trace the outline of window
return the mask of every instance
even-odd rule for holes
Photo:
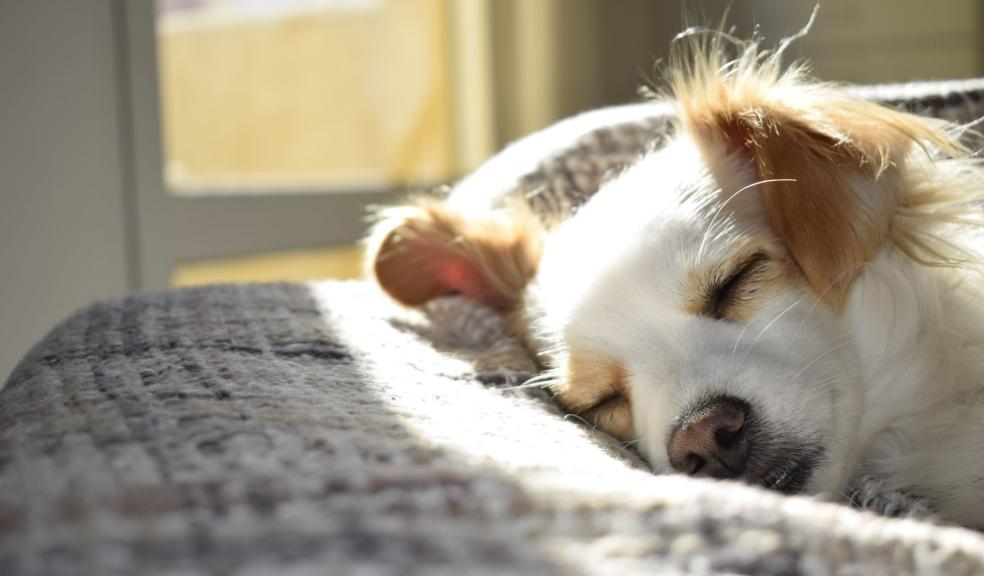
[[[240,191],[258,187],[272,191],[382,188],[388,186],[430,186],[455,178],[451,125],[451,84],[447,2],[438,0],[158,0],[156,23],[166,182],[173,193]]]
[[[140,288],[161,288],[174,283],[303,277],[304,262],[327,264],[308,267],[311,275],[351,276],[359,258],[355,243],[365,234],[367,205],[393,201],[409,189],[424,189],[456,179],[492,153],[490,97],[476,97],[488,87],[488,0],[453,2],[445,0],[160,0],[155,3],[119,2],[122,21],[121,67],[128,106],[125,120],[132,142],[130,184],[136,191],[129,216],[137,242],[135,263]],[[244,270],[260,270],[251,278]]]

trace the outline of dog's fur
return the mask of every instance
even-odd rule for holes
[[[672,471],[667,448],[674,426],[709,398],[724,395],[749,405],[756,426],[744,480],[775,488],[793,470],[803,477],[781,488],[788,492],[839,494],[856,474],[878,474],[888,486],[929,498],[944,518],[984,528],[984,320],[977,297],[982,286],[976,251],[984,172],[956,139],[958,127],[884,108],[809,79],[801,66],[780,68],[779,54],[717,33],[685,40],[668,67],[668,94],[679,113],[675,135],[666,146],[644,157],[607,184],[572,217],[557,224],[540,222],[520,200],[497,210],[473,213],[431,198],[385,212],[370,241],[369,269],[384,289],[402,304],[418,305],[440,295],[458,293],[497,308],[543,362],[546,382],[569,410],[621,439],[635,440],[655,471]],[[731,60],[722,56],[727,46],[738,49]]]

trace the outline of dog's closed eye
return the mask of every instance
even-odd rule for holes
[[[607,397],[581,414],[583,418],[594,426],[620,439],[626,440],[632,437],[633,433],[631,406],[629,401],[624,394],[620,393]]]
[[[596,428],[604,431],[622,440],[630,440],[633,436],[633,424],[630,395],[625,368],[620,360],[601,352],[576,348],[571,351],[563,376],[552,387],[560,404]]]
[[[770,256],[763,252],[755,252],[743,260],[727,274],[709,286],[704,304],[704,314],[716,319],[735,319],[740,316],[739,311],[755,297],[768,270],[770,262]]]

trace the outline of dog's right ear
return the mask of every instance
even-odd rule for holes
[[[439,200],[424,198],[402,207],[384,209],[370,237],[366,265],[367,271],[391,297],[405,305],[416,306],[442,295],[460,294],[500,310],[511,310],[518,304],[525,286],[536,271],[542,244],[542,228],[535,216],[524,205],[468,214]]]

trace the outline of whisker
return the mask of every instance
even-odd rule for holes
[[[548,387],[561,379],[557,375],[549,373],[544,373],[528,379],[520,384],[512,386],[504,386],[496,388],[502,391],[510,391],[530,389],[540,389]]]
[[[718,218],[723,210],[728,204],[733,199],[745,191],[759,185],[778,182],[797,182],[797,179],[783,178],[778,178],[774,179],[767,179],[754,182],[739,189],[726,199],[717,209],[712,216],[708,229],[705,233],[698,248],[697,255],[698,261],[701,257],[709,235],[717,224]]]
[[[742,338],[745,333],[751,326],[751,322],[748,322],[743,328],[736,339],[734,347],[732,353],[731,358],[732,356],[732,360],[736,354],[737,349]],[[747,360],[747,353],[746,358]]]
[[[544,383],[559,380],[559,375],[550,372],[546,372],[530,378],[523,382],[519,387],[530,387],[543,384]]]
[[[834,285],[841,280],[844,276],[862,266],[865,262],[860,262],[845,270],[829,283],[825,289],[815,301],[808,312],[797,328],[797,329],[790,341],[783,359],[783,362],[787,358],[802,330],[805,324],[812,315],[817,307]]]
[[[776,317],[765,326],[756,337],[746,353],[741,363],[744,364],[753,350],[755,346],[768,329],[772,327],[780,318],[800,303],[801,299],[798,299],[782,311],[776,315]],[[736,347],[737,349],[737,342]]]
[[[585,425],[592,429],[592,431],[597,431],[597,427],[582,417],[573,413],[569,413],[564,415],[563,419],[568,420],[569,418],[573,418],[581,422]]]
[[[808,363],[800,369],[791,377],[787,379],[781,386],[784,387],[795,380],[800,376],[815,363],[824,357],[824,356],[842,346],[851,342],[850,338],[850,333],[846,333],[833,339],[826,344],[830,344],[838,340],[842,340],[841,342],[829,347],[823,352],[814,358]]]

